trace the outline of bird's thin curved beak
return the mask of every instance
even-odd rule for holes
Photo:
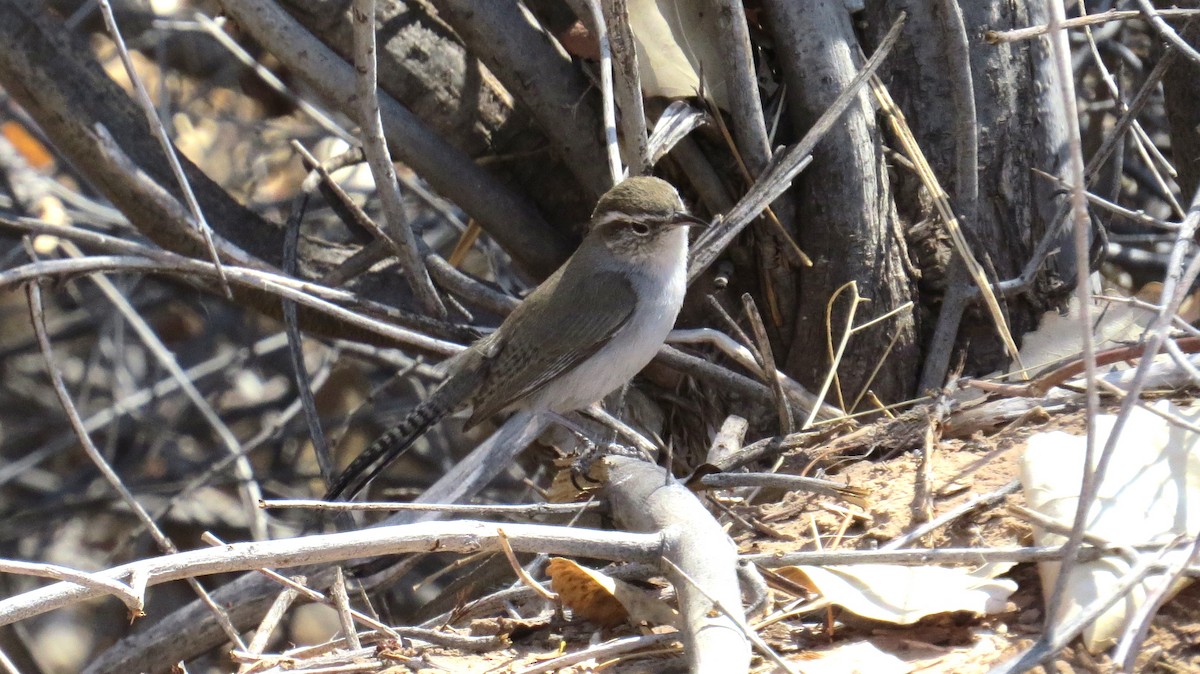
[[[709,222],[700,218],[684,212],[677,212],[672,222],[676,225],[681,226],[687,226],[697,228],[705,228],[709,226]]]

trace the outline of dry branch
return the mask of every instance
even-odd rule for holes
[[[523,266],[540,275],[548,275],[567,255],[565,238],[548,225],[532,206],[473,163],[467,156],[444,141],[400,103],[380,91],[379,100],[382,122],[393,156],[407,164],[441,194],[460,206],[473,217]],[[254,0],[250,2],[229,2],[224,6],[231,16],[294,72],[307,81],[335,109],[352,113],[354,69],[301,27],[297,22],[271,2]]]
[[[352,11],[355,53],[355,93],[362,146],[382,204],[385,223],[389,241],[393,241],[404,274],[416,297],[427,313],[437,318],[445,318],[446,310],[434,288],[423,260],[419,253],[416,238],[404,213],[402,198],[397,185],[396,170],[386,143],[380,112],[377,81],[375,0],[355,0]]]
[[[682,572],[666,571],[679,597],[685,646],[692,671],[731,674],[748,671],[750,650],[737,575],[736,548],[717,522],[690,491],[654,464],[612,455],[604,460],[609,482],[606,493],[617,519],[631,530],[654,532],[664,537],[663,557]],[[715,601],[737,615],[727,615],[714,608]]]
[[[465,41],[471,53],[481,58],[512,95],[525,105],[552,142],[556,153],[562,156],[564,164],[594,199],[605,192],[611,183],[603,170],[604,166],[598,132],[600,128],[596,95],[559,44],[533,18],[523,4],[472,0],[433,0],[440,14]]]
[[[651,562],[659,556],[663,542],[660,534],[638,534],[518,524],[499,525],[481,522],[455,521],[379,527],[360,531],[260,542],[228,544],[222,547],[187,551],[121,565],[98,574],[113,580],[136,574],[145,575],[150,586],[172,581],[208,575],[266,568],[285,568],[393,554],[434,551],[468,553],[501,550],[497,528],[502,526],[515,550],[527,552]],[[108,593],[107,589],[81,587],[72,583],[57,583],[0,601],[0,625],[8,624]]]

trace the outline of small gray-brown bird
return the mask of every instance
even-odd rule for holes
[[[626,383],[651,361],[673,326],[685,296],[688,242],[686,226],[707,224],[689,215],[676,190],[668,182],[652,177],[632,177],[621,182],[600,198],[591,218],[589,232],[569,260],[535,290],[494,331],[445,363],[447,377],[431,396],[362,452],[332,484],[325,498],[352,498],[431,426],[455,411],[472,406],[466,429],[501,411],[555,412],[560,414],[585,408]]]

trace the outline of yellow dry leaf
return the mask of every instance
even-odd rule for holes
[[[562,558],[552,558],[547,567],[547,573],[551,578],[552,586],[562,602],[577,614],[603,627],[612,627],[628,621],[636,623],[644,622],[654,625],[677,625],[678,613],[652,593],[620,580],[581,566],[570,560]]]
[[[624,623],[628,617],[628,612],[613,594],[613,579],[592,572],[565,558],[551,558],[548,563],[546,571],[551,580],[552,587],[564,605],[580,616],[602,627],[614,627]]]
[[[705,92],[723,109],[728,109],[728,93],[723,74],[726,60],[720,51],[715,13],[704,6],[678,0],[631,0],[628,4],[629,22],[636,45],[639,75],[645,95],[678,98],[696,96],[703,76]]]

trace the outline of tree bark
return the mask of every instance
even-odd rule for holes
[[[1033,167],[1064,178],[1067,137],[1061,94],[1046,38],[989,45],[981,37],[986,29],[1003,30],[1045,23],[1044,4],[1038,0],[1005,3],[971,0],[959,3],[968,45],[969,65],[947,53],[946,23],[934,2],[913,3],[902,0],[872,0],[865,5],[871,32],[877,40],[887,18],[902,10],[910,13],[906,32],[914,37],[901,43],[886,67],[885,83],[904,113],[934,171],[955,205],[961,203],[956,167],[960,149],[956,116],[965,114],[954,105],[955,68],[970,67],[978,143],[978,197],[974,219],[958,213],[967,239],[992,281],[1011,279],[1020,272],[1040,239],[1050,227],[1062,196],[1054,194],[1058,187],[1034,174]],[[896,206],[921,268],[922,358],[930,356],[928,340],[938,312],[937,296],[944,291],[952,254],[944,236],[929,236],[930,226],[917,228],[935,215],[914,174],[898,165],[893,171]],[[1061,252],[1046,263],[1038,287],[1015,297],[1000,300],[1015,338],[1035,327],[1041,314],[1062,298],[1074,274],[1068,236],[1062,238]],[[956,350],[965,350],[967,372],[988,372],[1006,366],[1008,360],[991,319],[978,307],[969,310],[959,329]]]
[[[826,310],[833,291],[853,280],[860,295],[872,301],[857,313],[857,323],[882,314],[915,298],[913,283],[905,271],[906,243],[895,234],[896,219],[880,135],[869,90],[864,91],[814,151],[814,162],[797,180],[799,245],[814,261],[813,267],[798,270],[799,290],[786,371],[813,390],[820,387],[832,364],[825,347],[829,332],[835,345],[846,327],[849,294],[840,297],[827,323]],[[764,3],[780,52],[779,58],[785,74],[791,119],[798,132],[809,127],[854,77],[860,64],[858,42],[843,3],[832,0],[817,0],[803,5],[777,0]],[[850,404],[865,385],[895,335],[897,340],[871,387],[882,400],[897,401],[911,397],[918,364],[916,328],[911,311],[857,335],[838,369],[844,400],[830,398],[831,404]]]
[[[380,0],[377,4],[379,87],[401,102],[450,143],[488,166],[491,172],[516,191],[527,195],[536,203],[548,222],[570,232],[585,222],[598,195],[596,185],[582,185],[560,155],[550,152],[551,143],[530,115],[476,55],[471,54],[453,29],[430,11],[428,5],[418,0]],[[348,16],[349,0],[281,0],[279,4],[342,58],[350,59],[352,38]],[[579,107],[563,109],[562,114],[599,118],[596,91],[577,101]],[[600,156],[599,123],[595,122],[596,133],[578,138],[579,151]],[[593,169],[604,169],[600,162]]]
[[[1178,173],[1178,182],[1185,205],[1200,187],[1200,104],[1200,66],[1188,59],[1178,57],[1174,64],[1165,74],[1162,82],[1164,102],[1171,142],[1171,158]],[[1180,25],[1176,26],[1182,38],[1195,48],[1200,49],[1200,20],[1192,19],[1186,26]],[[1161,1],[1155,3],[1158,7],[1175,6],[1182,8],[1200,8],[1200,2],[1165,2]]]

